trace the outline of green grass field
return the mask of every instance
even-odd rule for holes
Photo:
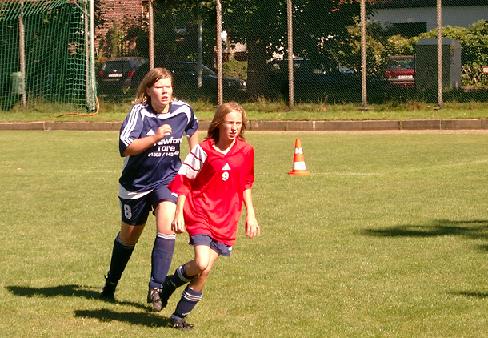
[[[488,134],[480,132],[462,133],[248,133],[248,139],[256,147],[256,180],[253,192],[258,218],[263,229],[262,237],[252,240],[244,238],[242,228],[232,257],[219,260],[209,281],[204,296],[188,319],[197,326],[192,334],[202,337],[484,337],[488,329],[488,174]],[[117,132],[18,132],[2,131],[0,135],[2,147],[0,184],[2,188],[0,264],[0,337],[38,336],[51,337],[158,337],[187,335],[164,327],[180,295],[177,291],[168,308],[159,313],[150,313],[145,302],[150,265],[150,253],[155,230],[153,218],[148,224],[120,283],[116,305],[96,299],[108,266],[113,239],[118,229],[117,181],[122,163],[117,151]],[[291,169],[294,139],[301,139],[310,176],[292,177],[286,174]],[[185,234],[178,237],[173,267],[192,256]]]

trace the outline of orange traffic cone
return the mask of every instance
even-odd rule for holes
[[[311,174],[307,171],[304,159],[303,151],[301,143],[301,140],[297,138],[295,141],[295,146],[293,162],[293,169],[287,174],[291,175],[302,176]]]

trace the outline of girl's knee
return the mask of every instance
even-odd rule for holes
[[[202,271],[201,272],[199,276],[200,279],[204,281],[207,279],[210,273],[210,269],[208,268]]]
[[[169,235],[173,235],[176,233],[172,230],[171,221],[173,220],[165,219],[158,219],[157,218],[156,223],[157,232],[162,234]]]
[[[195,262],[195,266],[196,268],[199,272],[199,274],[203,273],[207,268],[209,263],[208,259],[198,259],[193,262]]]

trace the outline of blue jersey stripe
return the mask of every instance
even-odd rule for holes
[[[128,118],[129,118],[127,123],[124,129],[121,134],[121,139],[123,143],[127,146],[134,140],[130,138],[131,131],[132,132],[133,131],[137,123],[142,106],[140,105],[135,105],[129,114]]]

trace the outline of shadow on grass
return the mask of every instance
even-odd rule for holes
[[[418,225],[400,225],[384,228],[375,228],[362,230],[360,234],[364,235],[382,237],[426,237],[449,236],[462,236],[473,239],[488,239],[488,220],[480,220],[476,219],[472,220],[455,220],[440,219],[431,221],[430,223]],[[488,246],[479,248],[488,252]]]
[[[480,245],[478,246],[479,250],[483,251],[487,251],[488,253],[488,244],[483,244],[485,245]]]
[[[459,291],[455,292],[448,292],[453,295],[466,297],[477,298],[483,299],[488,298],[488,292],[474,291]]]
[[[8,286],[6,287],[10,292],[16,296],[29,297],[55,297],[59,296],[78,297],[103,301],[100,297],[100,290],[98,289],[84,287],[76,284],[68,284],[51,287],[46,287],[38,288],[23,286]],[[144,305],[139,303],[126,301],[117,301],[111,303],[126,305],[148,310],[148,308]]]
[[[105,322],[117,321],[131,324],[144,326],[151,327],[167,327],[169,323],[169,319],[153,313],[135,312],[116,312],[109,309],[105,309],[91,310],[76,310],[74,313],[75,317],[92,318]]]
[[[424,238],[440,236],[462,236],[471,239],[488,239],[488,220],[483,219],[465,220],[451,220],[442,219],[438,220],[434,220],[429,223],[421,225],[401,225],[385,228],[362,229],[361,234],[370,236],[383,237],[413,237]],[[488,298],[488,292],[480,291],[453,291],[448,294],[458,296],[483,299]],[[488,252],[488,244],[478,246],[479,250]]]

